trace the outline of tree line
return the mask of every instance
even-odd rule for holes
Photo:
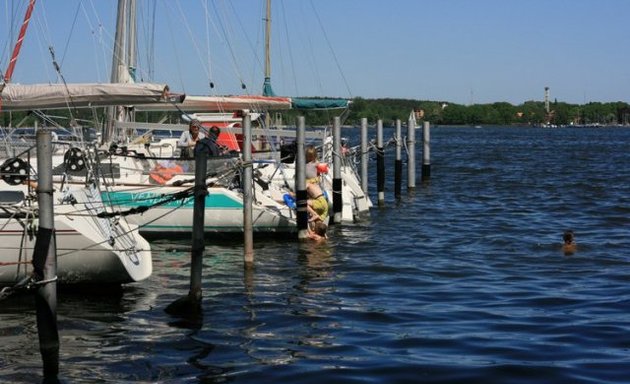
[[[362,118],[367,118],[371,124],[378,119],[383,120],[384,124],[390,124],[399,119],[405,123],[411,111],[416,112],[417,120],[430,122],[435,125],[528,125],[537,126],[545,124],[561,125],[588,125],[599,124],[603,125],[630,124],[630,105],[625,102],[592,102],[581,105],[555,101],[550,103],[548,114],[543,101],[528,101],[518,105],[502,102],[483,104],[462,105],[445,101],[430,101],[390,98],[368,99],[358,97],[352,98],[349,111],[337,110],[316,110],[312,111],[290,110],[282,112],[284,124],[294,124],[297,115],[304,115],[308,125],[320,125],[331,124],[333,117],[341,114],[345,125],[359,125]],[[104,121],[106,117],[104,112],[96,113],[90,110],[83,109],[71,111],[54,110],[53,114],[61,118],[60,125],[67,125],[70,119],[91,121],[96,120]],[[22,126],[32,126],[38,116],[29,112],[3,112],[0,121],[4,127],[13,126],[22,120]],[[158,112],[144,113],[136,114],[136,120],[149,122],[166,121],[175,123],[181,121],[181,113],[172,113],[166,114]]]
[[[528,101],[517,106],[506,102],[498,102],[487,104],[480,104],[464,105],[442,101],[427,101],[403,99],[372,99],[354,98],[347,121],[351,124],[357,124],[361,117],[367,117],[369,122],[381,118],[384,122],[399,119],[406,121],[411,111],[416,111],[421,120],[428,121],[433,124],[444,125],[529,125],[537,126],[545,124],[564,125],[587,125],[596,124],[609,125],[630,123],[630,104],[623,102],[613,102],[607,103],[595,102],[579,105],[555,101],[549,103],[549,114],[543,101]]]

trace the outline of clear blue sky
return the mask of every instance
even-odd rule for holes
[[[505,101],[515,104],[543,99],[545,86],[549,86],[551,99],[570,103],[630,101],[630,0],[272,0],[272,82],[276,93],[289,96],[384,97],[448,101],[463,104]],[[263,34],[264,0],[138,0],[138,42],[139,72],[143,80],[169,84],[175,90],[192,94],[260,94],[263,81]],[[53,46],[67,82],[109,82],[117,0],[38,0],[13,80],[22,83],[58,82],[47,47]],[[5,71],[27,0],[3,0],[0,68]]]

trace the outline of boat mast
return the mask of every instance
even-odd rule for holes
[[[271,28],[271,0],[267,0],[266,3],[265,34],[265,62],[264,73],[265,75],[263,89],[263,96],[275,96],[271,86],[271,78],[270,80],[271,73],[270,50]]]
[[[31,16],[36,0],[30,0],[19,34],[19,36],[14,48],[10,62],[7,71],[5,72],[4,81],[5,84],[9,82],[12,76],[19,54]]]
[[[128,83],[133,82],[134,75],[130,75],[130,72],[135,74],[135,66],[136,54],[135,39],[136,25],[135,21],[136,13],[136,0],[118,0],[115,40],[113,52],[111,80],[111,83]],[[109,143],[113,137],[114,133],[114,121],[129,121],[131,117],[131,109],[120,106],[110,108],[109,119],[103,130],[102,143]]]
[[[137,9],[136,4],[136,0],[129,0],[128,34],[127,45],[127,62],[128,66],[127,71],[131,82],[135,82],[136,80],[137,50],[136,47],[136,36],[137,30],[136,15]]]
[[[111,83],[117,83],[124,82],[126,69],[125,50],[125,45],[127,30],[126,32],[127,27],[126,16],[128,12],[128,0],[119,0],[118,5],[116,27],[115,39],[113,53],[113,57],[111,79]]]

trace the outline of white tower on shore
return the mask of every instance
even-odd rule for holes
[[[545,90],[544,99],[545,107],[545,111],[548,115],[550,113],[549,96],[549,87],[545,87],[544,90]]]

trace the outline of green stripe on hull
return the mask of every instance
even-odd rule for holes
[[[170,197],[168,194],[160,194],[152,192],[136,192],[114,191],[112,192],[102,192],[102,198],[104,202],[117,206],[127,207],[150,206],[161,202]],[[211,193],[206,196],[205,205],[207,209],[243,209],[243,203],[221,193]],[[182,200],[173,201],[160,205],[162,207],[174,208],[181,207],[193,208],[194,204],[194,198],[190,197]]]

